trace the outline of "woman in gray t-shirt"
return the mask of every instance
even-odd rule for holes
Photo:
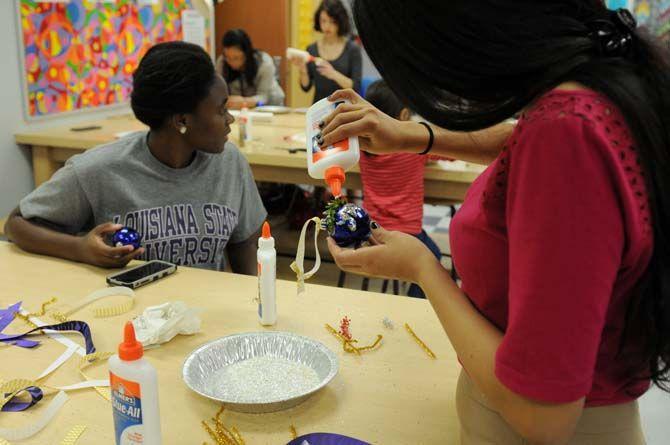
[[[268,54],[254,48],[250,38],[243,29],[234,29],[226,32],[222,38],[223,53],[217,60],[216,65],[217,72],[227,81],[230,94],[229,103],[229,108],[240,108],[245,105],[251,107],[259,105],[283,105],[285,95],[276,77],[276,69],[272,57]]]
[[[73,156],[48,180],[23,199],[7,220],[5,231],[9,239],[25,250],[105,267],[123,267],[132,259],[168,261],[179,265],[218,270],[223,270],[229,265],[233,272],[255,275],[257,270],[256,247],[261,227],[267,215],[257,189],[248,163],[236,147],[227,141],[233,119],[227,110],[228,93],[225,81],[216,73],[210,56],[198,45],[176,41],[154,45],[144,56],[133,76],[132,108],[136,118],[150,128]],[[131,227],[142,236],[142,247],[114,246],[105,240],[123,226]]]
[[[300,58],[291,59],[292,63],[300,68],[300,81],[302,89],[306,92],[315,86],[314,103],[330,95],[340,89],[351,88],[360,93],[362,70],[361,48],[349,38],[351,23],[349,15],[345,7],[340,0],[323,0],[315,14],[314,21],[314,29],[322,34],[321,38],[307,47],[307,51],[316,58],[315,62],[306,63]]]

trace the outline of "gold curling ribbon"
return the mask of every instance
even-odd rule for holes
[[[289,429],[290,431],[292,440],[297,438],[298,437],[296,429],[294,425],[290,425]]]
[[[16,318],[20,319],[30,326],[32,328],[36,328],[38,327],[35,323],[30,320],[28,315],[25,315],[20,313],[16,313],[15,316]]]
[[[79,439],[82,434],[83,434],[87,427],[86,425],[75,425],[66,435],[62,441],[61,441],[60,445],[75,445]]]
[[[46,313],[46,309],[48,306],[53,304],[57,302],[57,300],[55,297],[46,301],[41,304],[41,308],[39,312],[32,312],[27,314],[28,317],[33,317],[33,316],[37,317],[44,316]]]
[[[225,408],[222,406],[217,413],[211,420],[215,424],[213,429],[205,420],[201,421],[201,424],[205,430],[217,445],[245,445],[245,442],[238,430],[234,426],[229,429],[224,426],[220,418]]]
[[[406,323],[405,322],[404,326],[407,331],[413,338],[418,345],[425,351],[427,355],[433,359],[436,359],[436,355],[433,352],[415,333],[410,326]]]

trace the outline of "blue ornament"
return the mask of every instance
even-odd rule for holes
[[[338,246],[343,247],[359,247],[371,237],[370,224],[370,218],[367,212],[362,208],[341,199],[334,199],[327,207],[324,220],[324,225],[329,234],[335,241]]]
[[[132,245],[136,249],[140,247],[141,243],[141,236],[138,232],[131,228],[127,227],[123,227],[112,235],[112,243],[114,246],[125,245]]]

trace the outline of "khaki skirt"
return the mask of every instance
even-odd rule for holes
[[[515,433],[500,415],[491,408],[485,397],[475,386],[465,372],[461,370],[456,395],[456,404],[461,426],[461,445],[524,445],[530,443]],[[585,408],[576,429],[575,434],[567,445],[644,445],[645,441],[641,425],[637,401],[627,403],[602,407]]]

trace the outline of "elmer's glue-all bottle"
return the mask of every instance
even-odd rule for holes
[[[118,345],[118,354],[113,356],[109,360],[111,392],[116,444],[121,445],[161,445],[161,434],[158,395],[157,374],[155,369],[143,356],[143,348],[141,343],[136,340],[134,329],[132,322],[127,322],[124,328],[124,341]]]
[[[326,147],[319,147],[318,138],[320,133],[319,122],[331,114],[338,105],[351,102],[344,100],[332,102],[325,98],[310,106],[306,116],[307,154],[308,174],[315,179],[324,179],[335,197],[340,196],[345,177],[345,172],[357,164],[360,157],[358,137],[351,137]]]
[[[275,241],[271,234],[269,222],[264,222],[262,230],[262,235],[258,242],[257,260],[258,264],[258,310],[260,323],[264,326],[270,326],[275,324],[277,319],[276,298],[276,258]]]
[[[297,58],[302,60],[305,63],[314,62],[318,59],[307,52],[307,51],[289,47],[286,51],[286,58],[289,59]]]

